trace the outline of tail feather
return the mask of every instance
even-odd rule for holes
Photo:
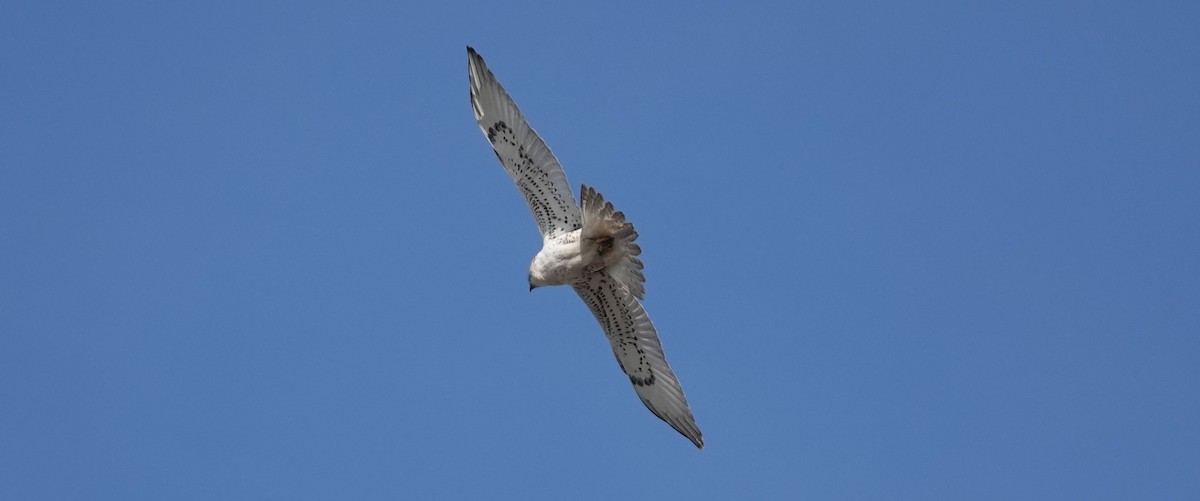
[[[611,202],[605,202],[603,196],[593,188],[582,185],[580,198],[581,202],[582,238],[585,245],[593,245],[599,255],[593,270],[607,269],[609,273],[638,299],[644,299],[644,265],[638,257],[641,252],[640,246],[634,243],[638,236],[633,224],[625,221],[625,214],[615,210]]]

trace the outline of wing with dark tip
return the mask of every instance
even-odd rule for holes
[[[558,161],[544,142],[529,125],[515,103],[487,67],[480,55],[468,46],[468,63],[471,102],[476,120],[483,133],[493,147],[495,154],[514,181],[528,205],[543,236],[554,236],[580,228],[580,214],[565,175]]]
[[[656,331],[639,301],[606,271],[602,270],[594,273],[572,286],[591,310],[607,335],[619,364],[630,380],[641,401],[656,415],[690,440],[699,448],[703,448],[703,438],[691,412],[680,383],[666,360]]]

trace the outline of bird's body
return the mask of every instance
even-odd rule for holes
[[[582,230],[576,230],[544,239],[542,248],[535,256],[530,266],[529,275],[530,288],[545,286],[567,285],[582,278],[586,274],[589,267],[599,260],[599,256],[584,251],[581,239]]]
[[[640,299],[644,293],[643,284],[644,278],[640,271],[643,266],[638,256],[642,250],[634,242],[638,235],[631,223],[625,222],[623,213],[615,211],[610,203],[604,202],[603,197],[593,189],[584,186],[581,190],[581,228],[545,237],[542,248],[534,258],[530,266],[530,287],[553,285],[569,285],[584,279],[590,274],[603,271],[610,273],[636,296]]]
[[[529,266],[529,287],[570,285],[588,306],[604,330],[619,364],[628,377],[640,399],[651,411],[702,449],[703,440],[677,378],[665,358],[657,333],[640,302],[645,293],[640,248],[635,242],[638,236],[632,224],[594,189],[583,185],[578,208],[559,163],[476,52],[468,46],[468,63],[472,106],[477,123],[528,205],[543,237],[543,246]]]

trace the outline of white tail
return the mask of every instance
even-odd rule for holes
[[[642,249],[635,243],[638,235],[632,223],[626,222],[623,213],[615,210],[611,202],[605,202],[602,195],[593,188],[582,185],[581,190],[581,221],[582,225],[581,238],[586,251],[589,245],[597,255],[596,261],[589,267],[589,271],[608,270],[612,277],[620,283],[639,300],[644,298],[644,276],[641,271],[645,267],[639,258]]]

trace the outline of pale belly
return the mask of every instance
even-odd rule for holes
[[[553,239],[548,239],[544,241],[543,247],[535,257],[531,266],[531,281],[536,285],[562,285],[571,283],[580,278],[588,272],[588,267],[594,259],[594,252],[585,252],[580,241],[580,230],[576,230]]]

